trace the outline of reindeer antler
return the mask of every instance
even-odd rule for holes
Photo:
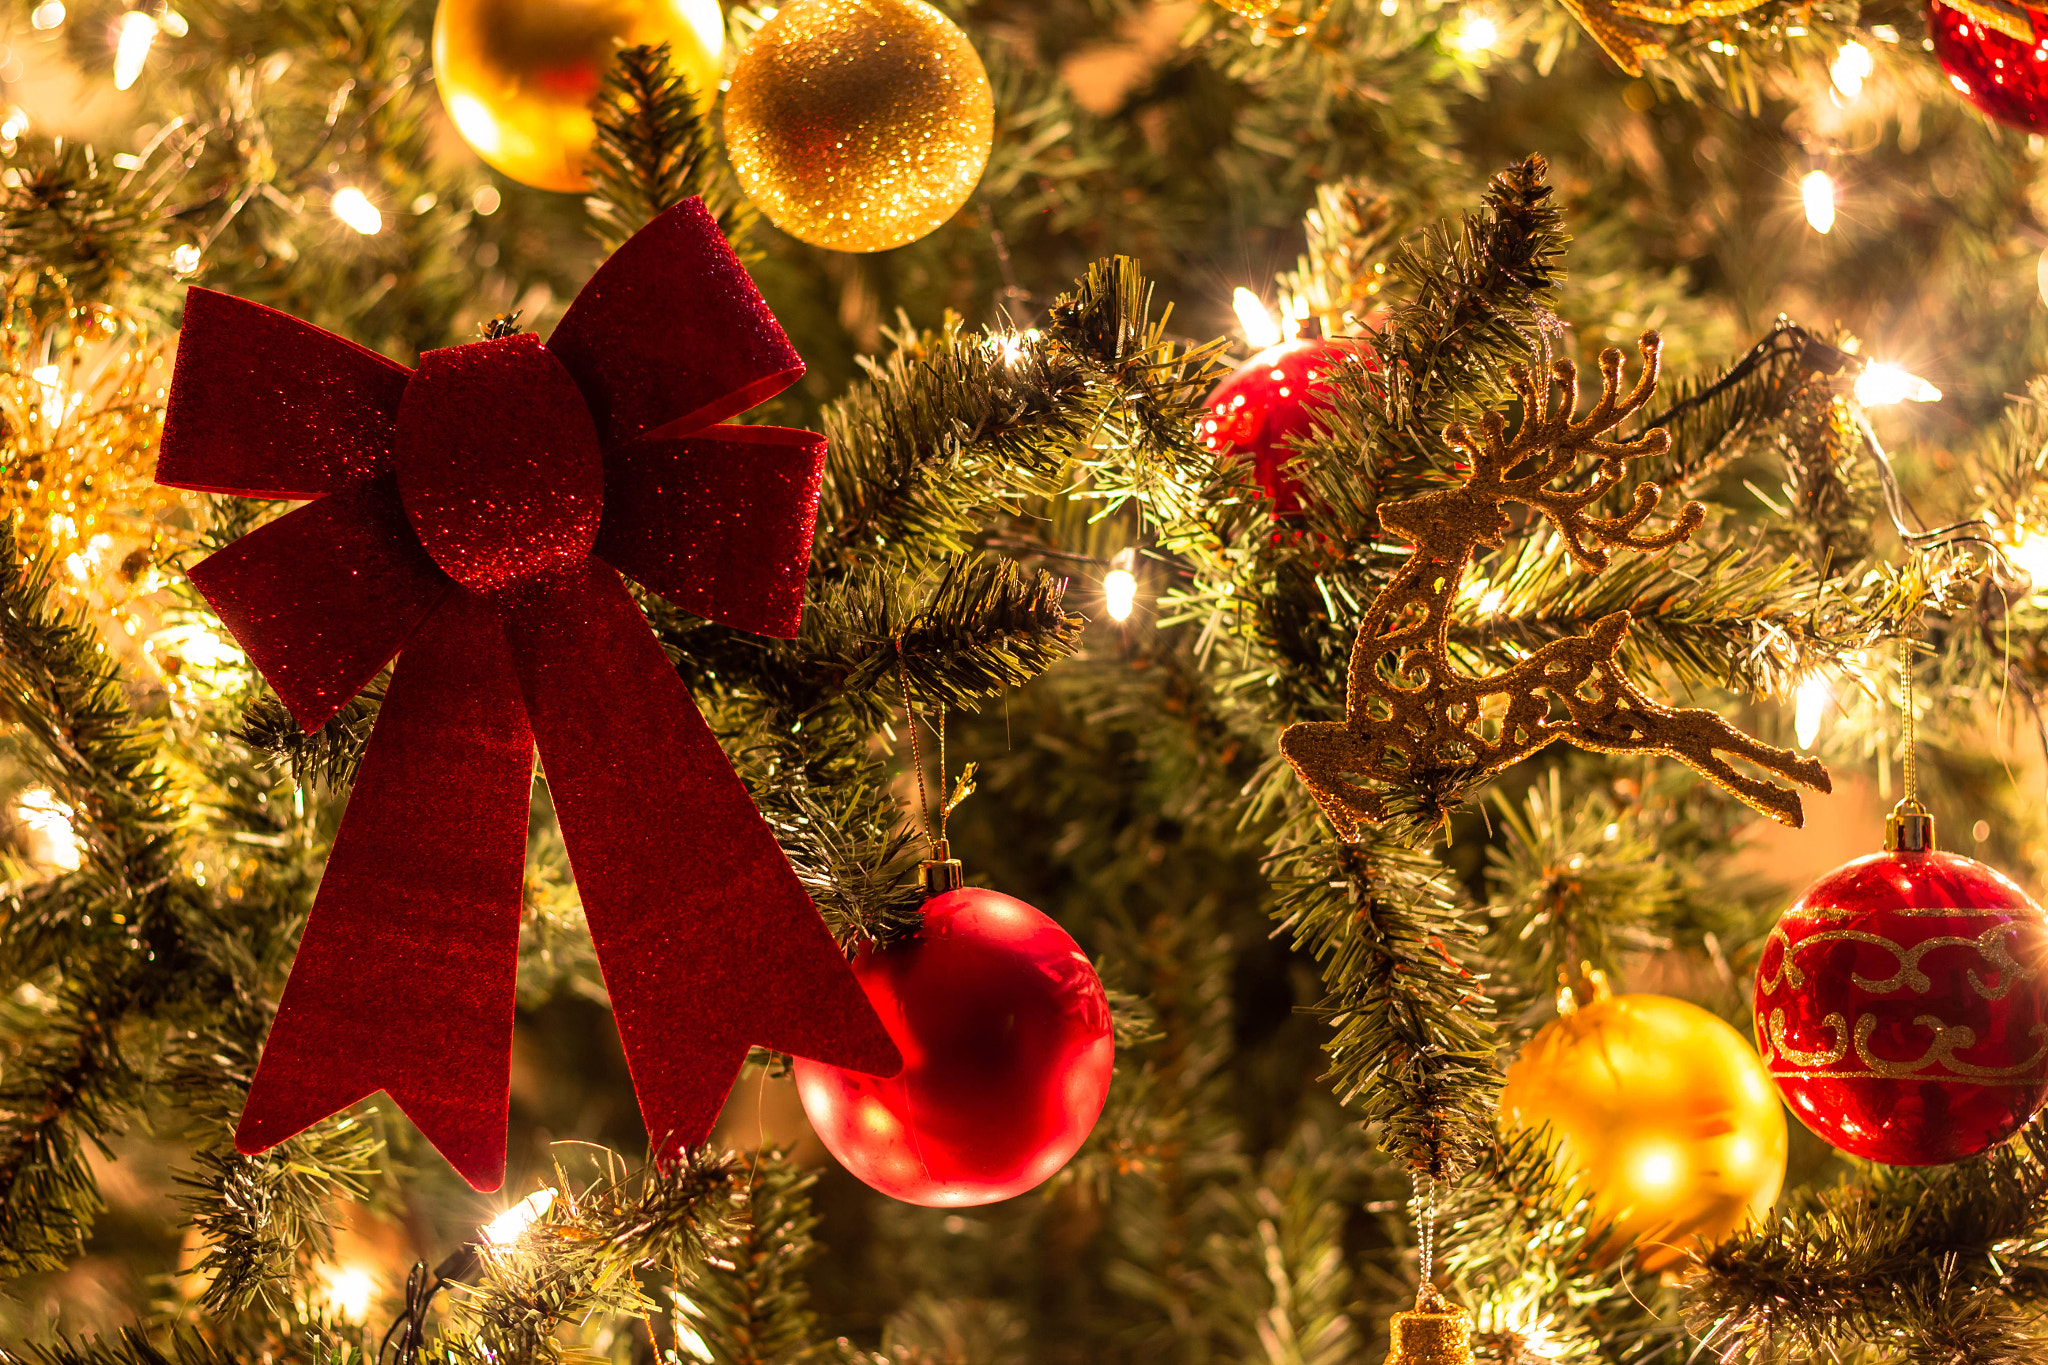
[[[1757,741],[1710,711],[1668,709],[1642,693],[1622,672],[1617,658],[1632,619],[1626,611],[1611,613],[1586,633],[1551,640],[1499,674],[1475,678],[1456,672],[1448,651],[1451,612],[1478,545],[1500,545],[1511,526],[1499,507],[1513,501],[1535,510],[1558,530],[1575,561],[1594,574],[1607,567],[1612,549],[1661,550],[1688,538],[1703,522],[1704,508],[1689,501],[1667,531],[1637,534],[1664,494],[1654,482],[1636,487],[1628,510],[1612,517],[1589,516],[1585,510],[1624,480],[1630,460],[1667,451],[1669,434],[1658,428],[1624,440],[1609,435],[1648,404],[1659,375],[1660,339],[1644,333],[1642,372],[1624,396],[1622,352],[1610,348],[1601,354],[1602,394],[1585,416],[1577,419],[1578,367],[1559,360],[1540,384],[1526,365],[1508,372],[1523,412],[1511,437],[1504,414],[1490,414],[1474,429],[1460,424],[1445,428],[1445,440],[1472,460],[1465,483],[1381,506],[1381,524],[1416,548],[1365,613],[1349,667],[1345,720],[1294,724],[1281,735],[1281,749],[1344,838],[1384,817],[1380,795],[1352,780],[1355,775],[1404,782],[1412,789],[1451,791],[1493,774],[1560,739],[1595,751],[1673,755],[1755,808],[1792,825],[1802,820],[1798,794],[1730,766],[1727,755],[1816,790],[1829,790],[1828,775],[1816,760]],[[1599,462],[1583,487],[1552,487],[1587,455]]]
[[[1476,440],[1469,426],[1454,423],[1443,431],[1446,442],[1472,459],[1474,469],[1465,486],[1471,494],[1487,502],[1520,502],[1543,515],[1558,529],[1575,561],[1592,573],[1607,567],[1610,549],[1657,550],[1682,542],[1704,521],[1704,507],[1695,502],[1684,505],[1675,524],[1661,535],[1638,537],[1632,533],[1659,505],[1663,491],[1656,483],[1638,486],[1629,511],[1613,518],[1585,517],[1583,509],[1607,495],[1624,477],[1629,461],[1669,450],[1669,432],[1657,427],[1627,441],[1603,438],[1642,409],[1653,395],[1661,370],[1661,337],[1646,331],[1638,341],[1644,363],[1634,388],[1622,396],[1624,357],[1618,348],[1607,348],[1600,355],[1601,397],[1583,418],[1573,419],[1579,396],[1578,367],[1568,359],[1553,363],[1548,384],[1538,384],[1527,366],[1512,367],[1508,382],[1522,401],[1522,421],[1510,440],[1504,414],[1489,413]],[[1548,488],[1559,477],[1575,470],[1581,457],[1591,454],[1600,462],[1590,482],[1578,492]],[[1508,475],[1533,460],[1535,467],[1516,478]]]

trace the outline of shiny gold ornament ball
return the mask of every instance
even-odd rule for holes
[[[1547,1123],[1560,1143],[1559,1160],[1580,1175],[1598,1216],[1613,1221],[1616,1236],[1642,1249],[1639,1264],[1648,1271],[1666,1268],[1768,1213],[1783,1185],[1788,1149],[1787,1124],[1773,1084],[1749,1042],[1721,1019],[1690,1003],[1653,994],[1607,997],[1556,1020],[1535,1035],[1508,1072],[1501,1109],[1511,1124],[1531,1130]]]
[[[728,153],[745,192],[778,228],[810,244],[848,252],[882,251],[914,242],[946,222],[972,194],[991,152],[994,112],[992,93],[981,61],[963,32],[923,0],[792,0],[763,26],[737,59],[726,100],[725,129]]]
[[[723,15],[717,0],[440,0],[433,33],[433,62],[441,97],[459,132],[487,163],[515,180],[542,189],[577,192],[587,187],[586,159],[596,134],[590,106],[622,46],[668,42],[672,66],[689,81],[703,108],[711,108],[722,73]]]

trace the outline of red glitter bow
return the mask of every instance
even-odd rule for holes
[[[382,1089],[477,1189],[503,1182],[516,959],[533,756],[537,743],[654,1151],[664,1161],[705,1138],[751,1043],[881,1075],[901,1061],[827,930],[615,569],[699,616],[785,639],[797,632],[825,448],[821,435],[778,427],[717,425],[794,382],[804,366],[702,205],[692,199],[650,223],[597,271],[547,342],[521,334],[425,353],[416,371],[266,307],[202,289],[190,290],[157,471],[164,485],[267,499],[316,499],[197,564],[190,577],[304,729],[316,729],[399,655],[236,1136],[241,1151],[257,1152]]]

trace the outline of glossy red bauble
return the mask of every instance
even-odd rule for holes
[[[1756,982],[1755,1015],[1759,1051],[1788,1104],[1807,1126],[1843,1152],[1889,1164],[1919,1166],[1951,1162],[1983,1151],[2014,1133],[2048,1098],[2048,923],[2039,907],[2007,877],[1971,859],[1945,853],[1900,851],[1863,857],[1821,878],[1783,917],[1767,941]]]
[[[1928,27],[1937,57],[1951,84],[1980,111],[2005,123],[2034,132],[2048,131],[2048,23],[2026,10],[2017,11],[2017,24],[2035,29],[2032,38],[2016,38],[1984,24],[1981,19],[1937,1],[1929,6]]]
[[[1276,517],[1298,516],[1302,507],[1300,482],[1285,467],[1298,456],[1288,439],[1309,433],[1317,406],[1328,401],[1327,382],[1332,370],[1362,355],[1355,343],[1342,338],[1304,337],[1263,349],[1222,381],[1209,397],[1200,433],[1206,447],[1222,456],[1234,451],[1250,455],[1256,480],[1272,502]]]
[[[1057,1172],[1087,1139],[1105,1102],[1114,1061],[1108,1001],[1097,975],[1075,941],[1051,919],[1021,900],[980,888],[959,888],[927,901],[918,933],[886,950],[864,952],[854,963],[855,974],[905,1060],[901,1074],[885,1079],[798,1058],[794,1072],[804,1109],[824,1145],[855,1176],[885,1194],[916,1205],[956,1207],[984,1204],[1022,1194]]]

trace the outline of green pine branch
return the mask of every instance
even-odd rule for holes
[[[1292,844],[1275,855],[1275,917],[1297,947],[1319,962],[1327,993],[1317,1011],[1331,1022],[1329,1081],[1337,1098],[1359,1110],[1383,1149],[1416,1170],[1447,1181],[1468,1167],[1484,1149],[1500,1079],[1494,1068],[1491,1008],[1483,982],[1451,954],[1472,944],[1477,934],[1456,891],[1435,859],[1382,835],[1365,844]]]
[[[817,1221],[808,1194],[818,1175],[793,1163],[785,1150],[764,1149],[747,1158],[750,1167],[740,1178],[741,1206],[728,1235],[713,1250],[702,1273],[679,1295],[678,1310],[697,1334],[712,1365],[798,1365],[820,1354],[816,1314],[811,1310],[804,1272],[820,1251],[814,1237]]]
[[[1704,1254],[1701,1274],[1692,1281],[1688,1314],[1719,1357],[1740,1365],[1777,1361],[1786,1353],[1819,1359],[1863,1345],[1901,1350],[1911,1362],[1966,1362],[1970,1365],[2020,1365],[2040,1359],[2048,1340],[2040,1329],[2041,1305],[2048,1300],[2048,1128],[2037,1117],[2012,1141],[1979,1156],[1943,1168],[1866,1167],[1857,1182],[1789,1200],[1770,1229],[1730,1239]]]
[[[591,151],[591,190],[586,202],[597,236],[608,254],[668,208],[692,196],[701,196],[727,239],[744,260],[751,256],[750,231],[759,213],[740,191],[718,153],[710,121],[687,77],[675,70],[668,43],[623,48],[606,74],[593,108],[597,132]]]

